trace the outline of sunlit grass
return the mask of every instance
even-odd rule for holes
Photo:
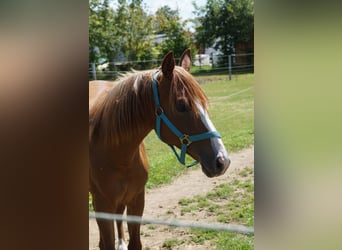
[[[205,213],[207,217],[211,217],[215,218],[217,222],[222,223],[236,224],[254,227],[254,168],[247,167],[240,171],[239,176],[244,177],[232,180],[228,183],[222,184],[218,186],[208,193],[203,195],[198,195],[192,198],[182,199],[178,202],[181,208],[181,215],[191,214],[195,214],[200,212]],[[244,249],[246,250],[253,249],[254,243],[254,235],[248,235],[219,231],[193,229],[185,233],[191,235],[190,239],[185,244],[189,244],[189,241],[202,245],[207,241],[211,246],[215,246],[215,249],[220,249],[224,250],[229,249]],[[183,244],[181,241],[179,245]]]

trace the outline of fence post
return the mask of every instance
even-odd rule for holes
[[[229,76],[229,80],[231,80],[232,71],[232,67],[231,63],[232,65],[231,57],[231,53],[228,57],[228,64]]]
[[[96,80],[96,66],[94,62],[92,63],[91,64],[91,71],[93,75],[93,79]]]
[[[92,75],[94,80],[97,80],[96,71],[96,66],[94,62],[92,64],[91,62],[92,70]]]
[[[115,60],[114,58],[112,62],[113,64],[113,73],[114,79],[117,79],[117,70],[115,62]]]

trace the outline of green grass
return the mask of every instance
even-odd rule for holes
[[[88,207],[89,205],[88,210],[90,211],[94,211],[94,208],[92,202],[92,197],[89,191],[88,196]]]
[[[213,69],[212,68],[211,66],[192,66],[190,71],[192,75],[193,74],[207,73],[209,72]]]
[[[165,241],[164,242],[162,246],[165,249],[171,249],[176,246],[182,244],[184,241],[173,238],[171,239],[169,239]]]
[[[197,213],[204,210],[207,216],[212,216],[216,217],[217,222],[237,224],[254,227],[254,185],[251,178],[244,180],[236,179],[226,184],[222,184],[218,186],[212,191],[203,196],[196,196],[191,199],[180,199],[179,204],[182,208],[183,214],[188,213]],[[212,246],[216,246],[216,249],[253,249],[254,241],[254,236],[241,234],[218,231],[198,230],[190,230],[189,232],[192,236],[191,241],[197,244],[203,244],[208,240]],[[242,170],[244,177],[252,177],[254,173],[252,168],[246,168]]]

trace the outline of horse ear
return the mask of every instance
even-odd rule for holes
[[[191,63],[191,57],[190,50],[189,48],[185,50],[182,55],[180,61],[179,65],[185,69],[185,70],[190,71]]]
[[[174,55],[172,51],[171,51],[167,54],[166,54],[162,62],[162,70],[163,74],[166,78],[171,79],[173,74],[173,71],[175,66],[175,62]]]

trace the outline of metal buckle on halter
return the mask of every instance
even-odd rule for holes
[[[160,105],[159,107],[156,107],[155,113],[158,117],[159,116],[163,113],[164,113],[163,109]]]
[[[183,137],[179,138],[181,143],[181,144],[185,144],[185,145],[189,146],[192,142],[189,137],[189,135],[184,134]]]

